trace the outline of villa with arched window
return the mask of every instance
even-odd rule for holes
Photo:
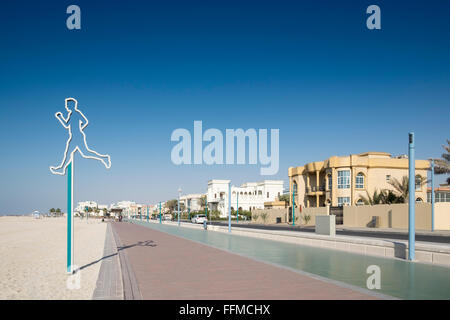
[[[281,180],[265,180],[260,182],[250,182],[242,184],[239,186],[231,186],[231,206],[234,208],[239,208],[240,211],[251,211],[257,209],[264,209],[264,203],[277,200],[279,195],[283,193],[283,188],[284,182]],[[219,210],[221,217],[226,217],[228,213],[228,184],[231,180],[209,180],[208,185],[207,200],[209,210]]]
[[[296,206],[312,207],[331,206],[360,205],[364,204],[363,198],[366,198],[368,194],[373,195],[374,191],[384,189],[393,190],[393,185],[389,182],[395,179],[399,180],[408,175],[408,159],[404,156],[392,157],[390,153],[380,152],[366,152],[359,154],[354,154],[340,157],[334,156],[322,161],[308,163],[303,166],[289,168],[290,200],[290,206],[292,206],[292,196],[294,192]],[[416,160],[416,169],[417,180],[426,179],[430,161],[424,160]],[[427,199],[427,186],[416,182],[416,199]],[[297,188],[296,192],[293,187]]]

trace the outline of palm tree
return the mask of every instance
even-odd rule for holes
[[[394,193],[398,193],[395,195],[403,200],[402,202],[406,203],[409,195],[409,177],[407,176],[403,176],[400,182],[397,178],[391,178],[388,182],[394,189]],[[416,185],[420,185],[420,187],[427,184],[430,181],[425,178],[421,176],[416,176]]]
[[[369,195],[367,191],[366,190],[367,196],[367,197],[362,196],[361,199],[366,205],[388,204],[399,203],[403,203],[404,201],[402,197],[399,197],[395,195],[392,191],[392,190],[383,189],[379,191],[375,190],[372,196]]]
[[[446,152],[442,154],[442,158],[440,159],[435,159],[435,165],[436,163],[435,172],[437,174],[446,174],[450,173],[450,140],[447,139],[447,146],[443,145],[442,146]],[[450,178],[448,178],[446,182],[450,184]]]
[[[166,208],[168,208],[173,215],[173,212],[178,210],[178,201],[177,199],[173,199],[166,202]],[[180,203],[180,212],[182,209],[182,203]]]
[[[267,212],[264,212],[260,214],[260,215],[262,219],[264,224],[265,224],[268,216]]]
[[[361,198],[366,205],[372,205],[381,204],[385,204],[386,202],[387,196],[387,192],[388,191],[384,190],[379,191],[376,189],[371,197],[367,191],[366,190],[367,196],[367,197],[362,196]]]
[[[207,204],[207,197],[208,196],[204,195],[202,196],[201,197],[201,201],[200,199],[201,205],[201,206],[203,209],[206,208]]]

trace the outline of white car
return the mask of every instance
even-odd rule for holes
[[[203,223],[208,221],[206,215],[202,214],[198,214],[191,218],[191,222],[194,223]]]

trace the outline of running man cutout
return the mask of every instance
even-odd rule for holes
[[[78,108],[78,103],[76,99],[72,98],[65,98],[65,108],[67,111],[67,115],[65,118],[61,112],[55,113],[55,116],[64,128],[68,130],[69,136],[67,141],[63,159],[60,165],[56,166],[50,166],[50,171],[54,174],[65,175],[67,167],[77,150],[83,158],[100,160],[108,170],[111,166],[111,160],[109,155],[100,154],[89,148],[86,139],[86,135],[83,130],[88,126],[88,120]],[[66,157],[69,153],[70,157]]]

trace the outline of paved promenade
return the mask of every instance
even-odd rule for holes
[[[196,300],[219,299],[358,299],[374,299],[374,296],[330,282],[324,281],[282,268],[260,262],[195,242],[144,227],[124,222],[111,224],[122,247],[118,249],[124,253],[137,282],[143,299],[192,299]]]

